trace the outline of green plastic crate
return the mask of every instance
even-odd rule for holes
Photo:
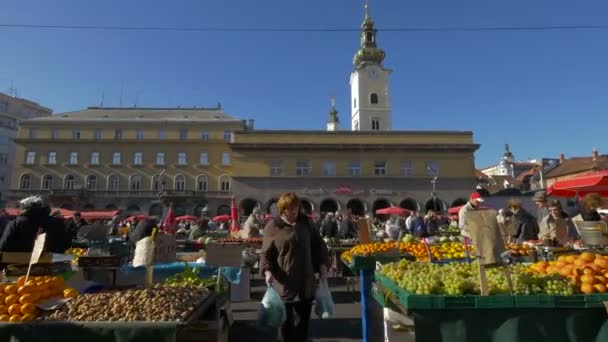
[[[352,256],[352,263],[345,263],[353,272],[358,275],[360,271],[374,272],[376,268],[376,262],[385,263],[394,262],[399,260],[402,257],[398,255],[374,255],[372,256]]]
[[[547,295],[518,295],[514,296],[515,307],[520,308],[555,308],[556,304],[555,296]]]
[[[583,295],[574,295],[572,296],[554,296],[555,300],[555,307],[558,308],[585,308],[586,306],[585,296]]]
[[[488,296],[475,296],[475,307],[480,309],[507,308],[514,308],[515,306],[514,296],[508,295],[490,295]]]
[[[594,294],[586,295],[585,298],[585,307],[590,308],[604,308],[604,302],[608,301],[608,294],[602,293],[600,294]]]

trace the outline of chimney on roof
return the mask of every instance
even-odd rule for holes
[[[248,122],[248,127],[247,125],[248,130],[254,130],[254,121],[253,119],[249,119]]]
[[[594,161],[598,159],[599,158],[599,154],[597,150],[597,149],[594,148],[592,151],[592,160]]]
[[[565,156],[562,152],[559,156],[559,162],[562,163],[565,161]]]

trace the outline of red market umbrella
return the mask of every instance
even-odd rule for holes
[[[126,218],[126,221],[130,222],[139,221],[145,220],[149,218],[149,216],[141,214],[139,215],[134,215]]]
[[[231,225],[230,230],[232,231],[236,231],[240,230],[240,228],[238,220],[238,209],[235,198],[233,196],[231,199]]]
[[[81,212],[81,218],[82,218],[86,220],[109,220],[118,215],[120,211],[116,210],[112,211],[85,211]]]
[[[215,216],[213,219],[214,222],[226,222],[231,219],[231,216],[229,215],[218,215],[220,216]]]
[[[590,193],[597,193],[603,197],[608,197],[608,170],[604,170],[583,175],[568,179],[556,181],[547,190],[547,196],[564,197],[582,197]]]
[[[410,211],[406,209],[398,207],[389,207],[385,208],[376,210],[376,214],[387,215],[399,215],[404,216],[410,213]]]
[[[174,219],[178,222],[183,221],[195,221],[201,218],[196,216],[190,215],[184,215],[182,216],[177,217]]]

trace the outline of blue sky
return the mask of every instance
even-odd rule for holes
[[[122,86],[124,106],[132,106],[138,97],[138,106],[213,106],[220,100],[225,111],[241,118],[254,118],[258,128],[324,129],[331,95],[335,95],[343,123],[348,122],[350,95],[348,81],[353,53],[358,49],[358,32],[275,33],[267,32],[139,32],[0,28],[0,91],[7,91],[12,81],[20,97],[30,98],[61,113],[99,104],[103,92],[106,106],[118,106]],[[378,43],[387,53],[384,66],[393,69],[391,88],[394,128],[404,130],[472,130],[481,148],[476,155],[478,167],[493,163],[501,156],[504,143],[509,143],[517,158],[556,157],[561,151],[567,155],[590,155],[592,147],[607,154],[606,131],[608,100],[608,30],[571,30],[567,31],[413,32],[379,32]],[[22,0],[3,2],[0,14],[0,24],[22,24],[250,28],[359,28],[363,15],[363,0],[319,0],[297,1],[273,0],[185,0],[181,1],[61,0]],[[604,25],[608,16],[608,1],[514,0],[371,0],[371,14],[378,28],[587,25]]]

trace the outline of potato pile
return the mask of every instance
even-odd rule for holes
[[[152,289],[136,289],[121,291],[90,294],[81,295],[67,303],[60,309],[52,313],[47,319],[67,321],[182,321],[187,320],[194,310],[208,295],[209,291],[203,288],[195,286],[182,286],[178,287],[161,284],[156,284]]]

